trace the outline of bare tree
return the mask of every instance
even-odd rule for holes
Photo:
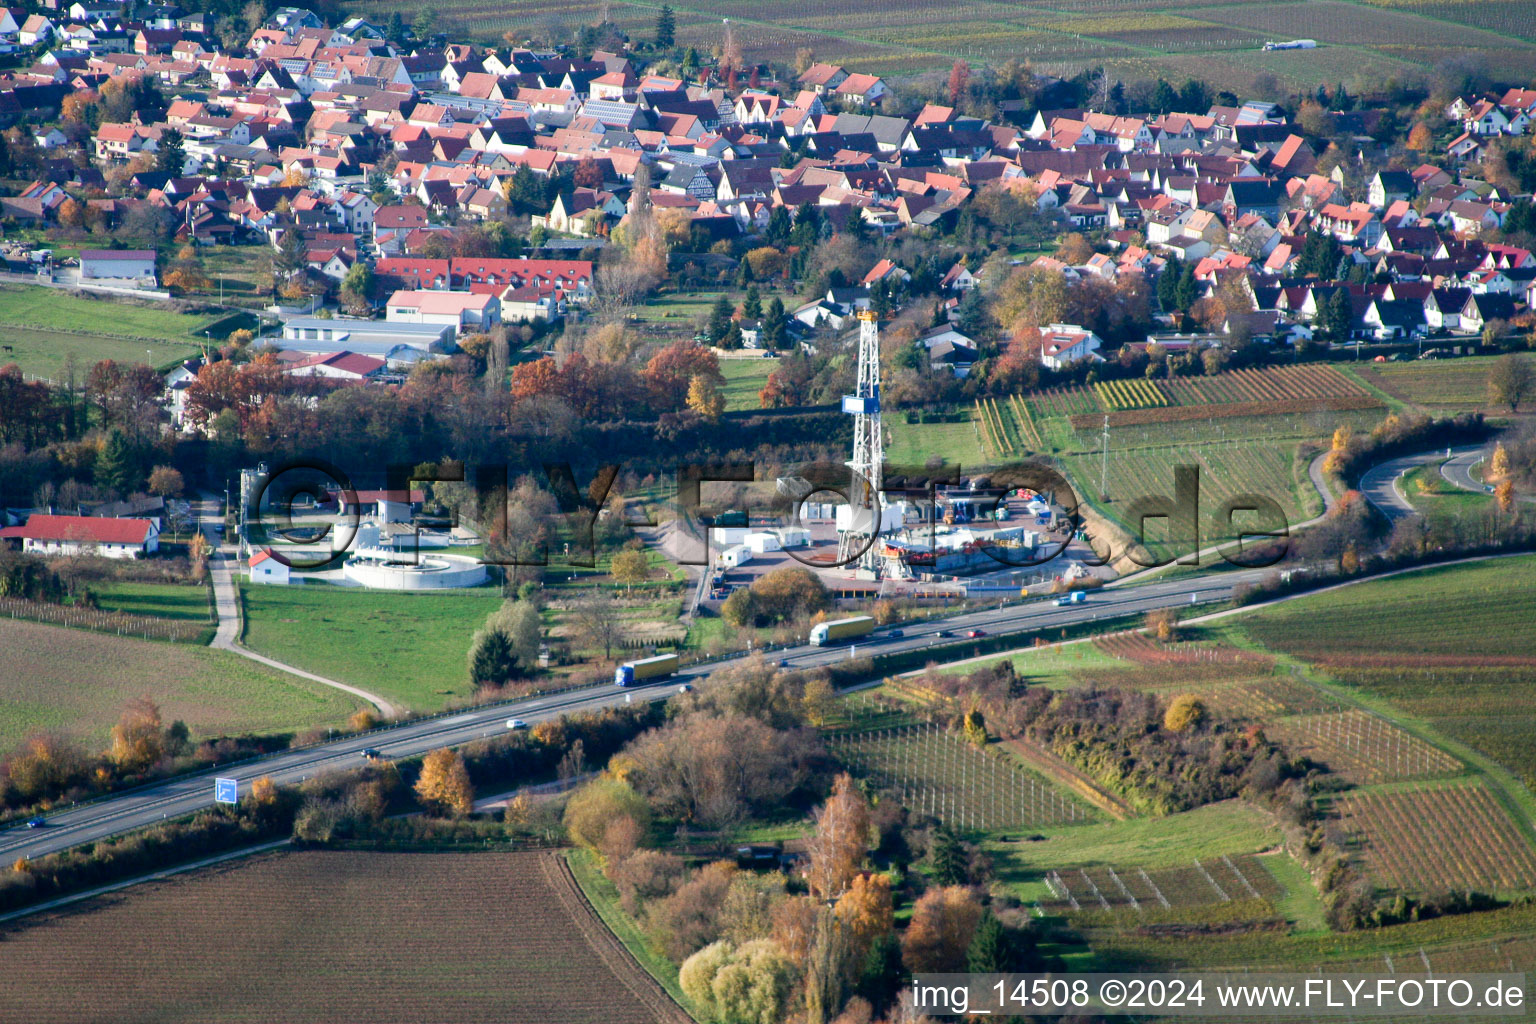
[[[604,660],[611,658],[613,648],[623,636],[623,627],[617,615],[617,605],[611,594],[593,592],[577,601],[573,607],[573,625],[576,638],[585,646],[594,649],[602,648]]]

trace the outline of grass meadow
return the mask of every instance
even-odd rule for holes
[[[502,602],[496,588],[436,593],[385,593],[326,585],[278,586],[241,586],[245,623],[244,643],[256,652],[365,689],[419,711],[438,711],[451,700],[471,695],[466,659],[471,635]]]
[[[233,653],[188,645],[139,640],[83,630],[6,619],[0,620],[0,752],[12,750],[25,736],[39,731],[71,734],[90,750],[107,745],[110,730],[127,702],[147,694],[159,704],[166,722],[182,718],[197,739],[250,732],[300,731],[315,726],[341,725],[363,703],[343,692],[260,666]]]

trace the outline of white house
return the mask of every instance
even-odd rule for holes
[[[399,290],[388,299],[386,319],[392,323],[408,323],[452,326],[455,330],[487,331],[501,323],[500,302],[497,295],[427,290]]]
[[[1053,323],[1042,332],[1041,351],[1041,363],[1050,369],[1060,370],[1073,363],[1083,359],[1099,359],[1097,353],[1104,343],[1095,333],[1075,325]]]
[[[151,250],[104,250],[82,249],[79,255],[81,280],[117,281],[134,284],[146,284],[152,287],[157,283],[155,253]]]
[[[251,583],[286,585],[290,583],[290,567],[272,556],[270,549],[265,549],[248,559],[248,578]]]
[[[0,529],[0,540],[21,541],[23,551],[44,555],[70,555],[91,554],[109,558],[127,559],[144,557],[157,551],[159,531],[151,519],[117,519],[62,515],[32,514],[24,525]]]

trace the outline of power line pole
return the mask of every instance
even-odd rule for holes
[[[1109,442],[1110,416],[1106,413],[1104,417],[1101,450],[1101,470],[1100,493],[1101,501],[1107,501],[1107,453]]]

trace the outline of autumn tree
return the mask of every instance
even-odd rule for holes
[[[1495,487],[1495,495],[1499,510],[1506,515],[1514,510],[1515,503],[1514,498],[1514,486],[1512,480],[1505,479]]]
[[[836,710],[838,703],[838,694],[836,689],[824,676],[816,676],[805,683],[802,693],[801,706],[804,719],[810,725],[819,728],[825,724]]]
[[[964,970],[966,955],[981,919],[983,910],[973,890],[963,885],[930,888],[917,902],[902,941],[903,960],[910,971],[933,973]]]
[[[774,905],[786,898],[786,877],[781,873],[738,872],[731,880],[720,910],[721,937],[738,944],[769,937],[772,929]]]
[[[963,730],[967,740],[978,748],[985,747],[988,741],[988,734],[985,721],[985,716],[980,708],[973,708],[963,717]]]
[[[610,768],[631,783],[661,815],[721,828],[777,804],[807,781],[813,754],[810,739],[799,732],[776,729],[762,721],[732,712],[723,714],[697,713],[679,717],[640,736],[623,750]]]
[[[166,498],[172,498],[182,493],[185,488],[184,479],[180,471],[170,466],[161,465],[153,468],[149,475],[147,487],[150,493]]]
[[[650,574],[649,560],[643,550],[627,548],[614,554],[610,562],[610,574],[615,581],[624,585],[627,592],[634,584],[646,582]]]
[[[643,798],[632,788],[623,782],[609,778],[598,778],[588,783],[572,795],[566,805],[563,822],[570,840],[593,851],[602,849],[609,826],[617,820],[626,819],[633,821],[641,835],[649,828],[651,819],[650,810]]]
[[[856,962],[849,926],[829,907],[822,905],[817,908],[817,915],[804,965],[804,985],[803,992],[807,1024],[827,1024],[842,1008],[846,1001]]]
[[[972,70],[964,60],[957,60],[952,64],[947,83],[947,94],[950,106],[957,106],[966,94]]]
[[[82,779],[87,769],[87,761],[84,754],[65,738],[46,734],[29,736],[17,751],[4,761],[4,775],[12,792],[24,801],[30,801],[61,792]]]
[[[1490,404],[1506,405],[1511,413],[1518,411],[1518,406],[1536,391],[1536,373],[1528,359],[1512,352],[1499,358],[1491,368],[1488,379],[1488,391]]]
[[[717,422],[724,411],[725,401],[719,390],[712,381],[702,375],[696,375],[690,380],[687,397],[687,407],[711,424]]]
[[[650,358],[641,374],[642,378],[652,389],[658,407],[675,409],[683,405],[692,379],[696,376],[702,376],[718,387],[724,385],[724,378],[720,371],[718,358],[708,347],[689,341],[677,341],[661,349]]]
[[[894,927],[893,902],[890,878],[884,874],[860,874],[855,877],[847,890],[836,902],[835,913],[849,928],[851,942],[858,957],[862,960],[879,936],[889,934]]]
[[[770,940],[758,940],[737,946],[723,939],[694,953],[680,967],[678,981],[685,994],[712,1020],[725,1024],[778,1024],[788,1013],[798,972],[793,961]]]
[[[1489,463],[1488,480],[1502,480],[1510,475],[1510,464],[1509,453],[1502,441],[1496,444]]]
[[[1155,609],[1147,613],[1145,620],[1146,628],[1159,642],[1167,643],[1177,639],[1178,614],[1175,609]]]
[[[1207,716],[1206,704],[1199,698],[1189,694],[1184,694],[1175,697],[1169,704],[1164,716],[1164,728],[1171,732],[1182,733],[1195,730],[1204,722]]]
[[[580,159],[572,175],[572,182],[575,186],[594,190],[601,189],[604,183],[602,172],[597,164],[589,155]]]
[[[248,792],[247,799],[254,805],[258,807],[270,806],[276,803],[278,799],[278,788],[274,780],[269,776],[264,775],[253,781]]]
[[[870,808],[867,800],[850,775],[843,773],[836,778],[830,798],[817,813],[815,834],[808,840],[806,877],[812,891],[825,899],[837,899],[848,889],[867,853],[870,833]]]
[[[415,790],[417,797],[428,810],[444,816],[462,817],[473,810],[474,791],[462,756],[449,748],[438,748],[425,756]]]
[[[136,773],[147,769],[160,761],[166,755],[166,731],[163,725],[160,708],[150,697],[144,696],[130,701],[111,733],[112,742],[108,757],[125,773]]]
[[[56,208],[55,214],[58,221],[63,226],[77,229],[84,226],[86,219],[86,206],[73,198],[68,198]]]

